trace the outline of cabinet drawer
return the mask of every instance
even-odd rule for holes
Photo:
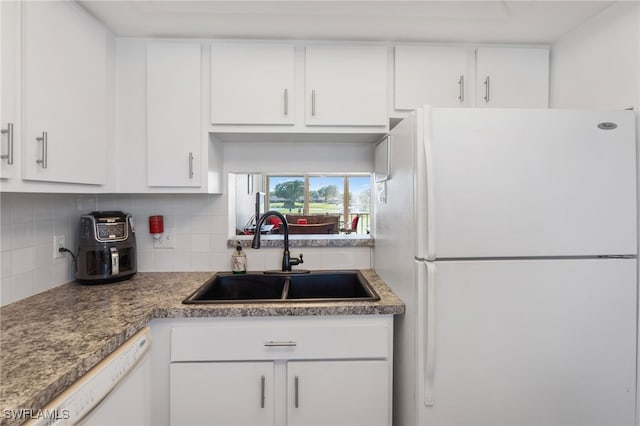
[[[277,319],[269,318],[263,321],[253,320],[249,322],[227,322],[214,326],[210,325],[175,327],[171,329],[171,361],[259,360],[296,359],[342,359],[359,358],[385,359],[391,356],[392,322],[375,319],[367,321],[349,320],[299,320],[288,323]]]

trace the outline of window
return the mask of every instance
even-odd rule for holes
[[[267,209],[278,211],[282,214],[312,216],[331,215],[339,218],[339,228],[346,232],[354,232],[365,234],[369,232],[370,224],[371,189],[371,179],[369,175],[299,175],[295,176],[273,175],[267,176]],[[353,219],[358,216],[357,229],[351,230]]]

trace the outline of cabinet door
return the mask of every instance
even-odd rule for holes
[[[510,107],[533,108],[548,108],[549,78],[549,50],[545,48],[478,48],[476,54],[476,107]]]
[[[106,180],[106,144],[107,118],[106,31],[101,25],[74,2],[22,2],[23,102],[23,118],[26,130],[22,139],[24,174],[24,179],[60,182],[95,184],[104,184]]]
[[[171,425],[252,426],[274,425],[274,364],[269,362],[197,362],[195,363],[171,363],[170,368],[170,421]]]
[[[294,46],[285,44],[235,44],[214,44],[211,48],[211,118],[213,124],[294,124]]]
[[[0,141],[0,178],[11,178],[16,176],[16,169],[19,164],[19,145],[18,138],[20,129],[19,116],[19,82],[20,62],[19,39],[19,2],[0,2],[0,40],[1,44],[0,49],[1,58],[0,63],[0,126],[2,130]]]
[[[455,107],[466,106],[466,87],[470,82],[467,78],[468,49],[459,47],[403,46],[395,46],[395,110],[412,110],[426,104],[439,107]]]
[[[388,361],[370,361],[293,361],[288,363],[287,372],[288,402],[287,417],[289,426],[316,425],[330,426],[334,425],[357,426],[390,425],[390,391],[391,387]]]
[[[306,125],[386,126],[387,118],[386,103],[387,77],[387,48],[378,46],[307,46],[305,52],[306,67],[305,94]]]
[[[187,187],[197,187],[201,185],[201,177],[203,173],[199,165],[203,163],[201,157],[201,138],[204,137],[201,124],[201,48],[199,44],[174,42],[176,43],[149,43],[147,50],[147,167],[149,186]]]

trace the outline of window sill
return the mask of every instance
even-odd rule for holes
[[[289,244],[290,248],[295,247],[374,247],[374,241],[370,235],[354,234],[333,234],[319,235],[289,235]],[[261,235],[261,247],[266,248],[270,247],[283,248],[283,235]],[[227,240],[227,247],[234,248],[239,244],[244,248],[250,248],[253,237],[249,235],[238,235]]]

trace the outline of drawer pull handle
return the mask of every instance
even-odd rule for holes
[[[265,348],[266,347],[294,347],[298,344],[294,341],[268,341],[264,343]]]

